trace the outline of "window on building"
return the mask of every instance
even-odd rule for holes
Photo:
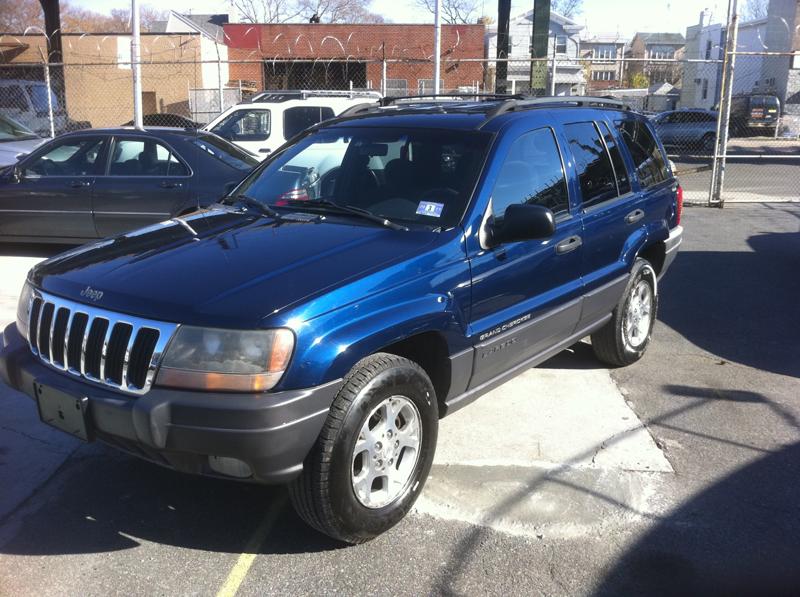
[[[582,205],[586,207],[615,198],[619,194],[613,166],[610,158],[596,125],[592,122],[566,124],[564,128],[573,157],[581,189]]]
[[[706,61],[711,59],[712,42],[709,38],[706,43],[705,56]]]
[[[408,83],[406,79],[394,79],[388,78],[386,82],[386,96],[403,96],[408,95]]]
[[[592,81],[615,81],[615,72],[607,70],[608,71],[592,71]]]
[[[614,45],[608,44],[606,45],[598,45],[593,48],[592,57],[597,60],[608,60],[616,58],[616,49]]]
[[[650,47],[649,54],[649,58],[654,59],[675,59],[675,48],[671,46],[661,45],[655,45]]]
[[[702,93],[701,95],[703,100],[706,100],[708,97],[709,84],[709,80],[707,79],[703,79],[702,86]]]
[[[567,211],[569,206],[567,187],[559,149],[551,128],[542,128],[522,135],[512,145],[500,171],[492,196],[493,213],[495,220],[501,221],[509,204],[532,204],[541,205],[550,209],[556,214]]]
[[[647,188],[668,179],[668,172],[665,159],[646,124],[636,119],[627,119],[616,123],[620,131],[622,139],[630,154],[634,164],[639,182],[642,188]]]
[[[555,42],[555,52],[558,54],[567,54],[567,44],[568,40],[567,36],[563,35],[557,35]]]

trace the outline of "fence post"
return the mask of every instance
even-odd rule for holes
[[[215,47],[218,59],[217,63],[218,75],[218,86],[219,108],[220,115],[224,110],[224,94],[222,77],[221,64],[221,58],[219,50],[219,45],[215,40]]]
[[[47,90],[48,112],[48,116],[50,128],[50,136],[55,138],[54,116],[52,99],[53,95],[50,74],[49,62],[46,60],[44,63],[44,67],[45,81]]]
[[[382,59],[381,86],[380,84],[381,95],[385,97],[387,93],[387,63],[385,55]]]
[[[551,71],[550,90],[550,96],[556,96],[556,85],[557,63],[557,58],[556,53],[554,48],[552,63]]]
[[[728,13],[728,32],[723,63],[721,101],[718,114],[717,131],[713,163],[709,201],[709,205],[717,204],[721,209],[724,205],[723,192],[728,140],[729,134],[734,72],[738,34],[737,0],[729,0]]]

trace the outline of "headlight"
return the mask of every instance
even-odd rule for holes
[[[288,329],[242,331],[181,326],[168,346],[156,379],[156,385],[202,390],[233,391],[249,392],[269,390],[277,384],[288,365],[294,348],[294,333]]]
[[[27,341],[29,334],[30,311],[32,303],[33,293],[33,288],[27,281],[24,285],[20,295],[17,307],[16,325],[19,332]]]

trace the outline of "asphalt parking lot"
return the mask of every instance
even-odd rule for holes
[[[756,204],[685,211],[686,241],[660,292],[660,312],[653,343],[642,362],[613,372],[601,367],[584,342],[514,380],[442,422],[435,466],[414,513],[387,534],[361,547],[344,547],[305,527],[292,511],[282,490],[186,476],[143,462],[96,443],[84,445],[39,423],[31,400],[4,387],[0,395],[0,595],[219,594],[503,594],[584,595],[722,593],[793,594],[800,585],[800,383],[800,319],[797,315],[800,279],[800,205]],[[26,246],[0,246],[0,323],[13,321],[17,293],[28,268],[54,249]]]

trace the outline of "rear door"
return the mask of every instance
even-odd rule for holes
[[[582,272],[585,294],[580,326],[590,325],[611,311],[621,295],[627,280],[628,267],[623,258],[626,243],[636,228],[640,226],[644,215],[637,205],[642,197],[633,192],[630,178],[615,138],[606,120],[598,119],[594,121],[577,122],[566,124],[564,130],[574,162],[579,189],[581,210],[583,222],[584,248],[582,259]]]
[[[508,243],[487,250],[477,246],[469,249],[472,275],[472,304],[470,320],[470,333],[476,348],[474,370],[470,387],[475,387],[551,347],[571,335],[578,320],[582,293],[581,270],[581,218],[571,212],[564,165],[553,129],[545,127],[523,133],[512,143],[502,163],[491,196],[491,215],[496,223],[502,219],[508,206],[517,203],[530,203],[544,205],[552,210],[556,219],[556,232],[551,238]]]
[[[22,159],[20,163],[21,180],[4,187],[0,200],[0,234],[8,235],[78,239],[87,239],[96,237],[92,216],[92,192],[98,169],[102,168],[104,149],[107,137],[81,135],[58,140]]]
[[[96,179],[93,197],[94,221],[97,233],[101,237],[111,236],[163,220],[176,213],[187,200],[191,172],[186,162],[164,142],[148,136],[115,136],[111,145],[106,174]]]

